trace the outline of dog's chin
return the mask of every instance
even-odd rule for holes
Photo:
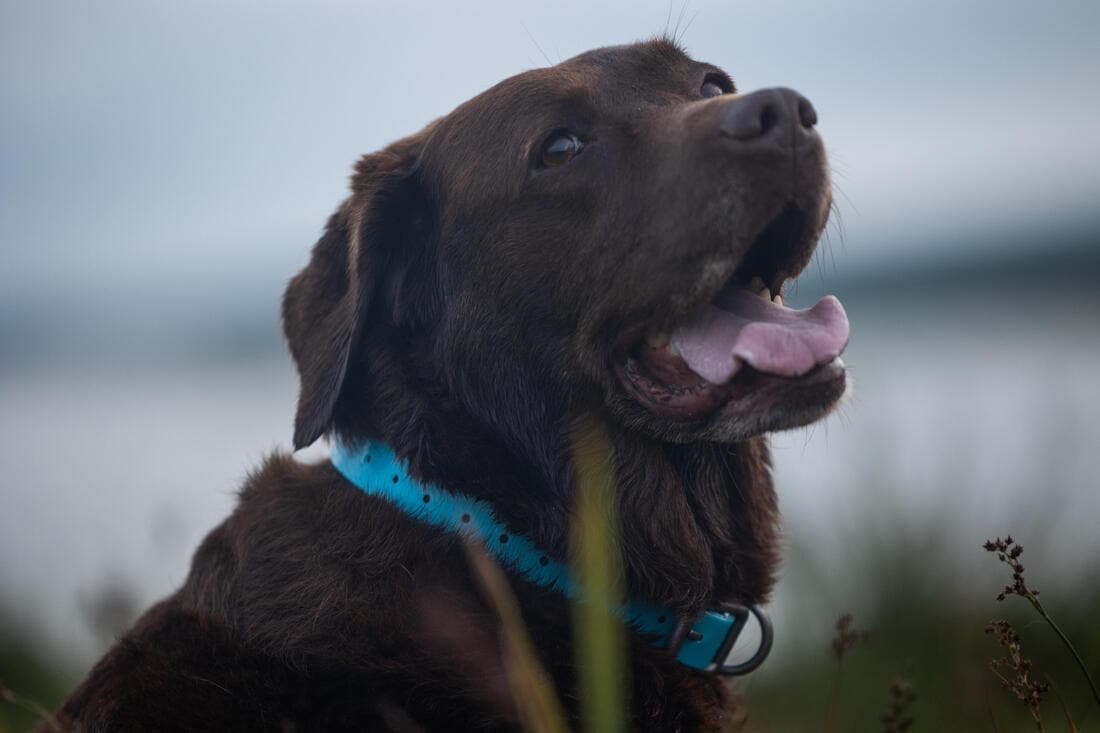
[[[746,368],[727,384],[715,385],[695,375],[691,387],[674,389],[652,374],[643,360],[631,357],[615,371],[620,387],[607,405],[615,419],[629,428],[666,442],[682,443],[700,441],[727,443],[740,442],[762,434],[802,427],[826,417],[843,397],[847,388],[846,368],[839,357],[798,377],[781,377]]]

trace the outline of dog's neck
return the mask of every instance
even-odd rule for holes
[[[627,574],[641,591],[662,599],[666,603],[689,610],[722,601],[765,602],[774,581],[774,571],[778,561],[778,511],[769,468],[768,450],[763,438],[732,445],[698,443],[683,445],[659,444],[625,431],[611,431],[620,485],[620,512]]]
[[[705,443],[663,444],[608,421],[607,428],[615,463],[624,565],[629,592],[690,615],[719,602],[764,603],[773,585],[779,550],[778,508],[771,478],[767,445],[763,437],[728,445]],[[574,480],[571,438],[578,416],[536,414],[518,417],[524,433],[505,436],[499,426],[489,426],[454,399],[412,391],[385,401],[365,383],[351,385],[353,399],[337,424],[337,433],[353,439],[365,438],[383,442],[406,461],[410,475],[488,502],[503,521],[561,559],[566,556]]]

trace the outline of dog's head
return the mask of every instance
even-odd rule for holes
[[[829,213],[830,191],[826,161],[812,105],[793,91],[775,88],[741,95],[721,69],[691,59],[673,44],[663,40],[591,51],[549,68],[526,72],[498,84],[417,133],[363,159],[357,165],[350,196],[332,218],[307,267],[290,282],[284,301],[285,333],[302,378],[294,444],[306,445],[342,420],[344,402],[357,402],[356,390],[369,390],[376,410],[405,389],[448,402],[513,438],[524,421],[559,418],[600,405],[623,427],[664,441],[738,441],[768,431],[806,424],[824,415],[844,393],[845,371],[837,357],[847,341],[847,322],[837,301],[827,298],[810,311],[795,313],[772,299],[808,262]],[[384,369],[396,384],[378,384],[374,371]]]

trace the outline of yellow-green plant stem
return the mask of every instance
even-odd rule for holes
[[[480,545],[467,545],[467,555],[475,574],[501,621],[503,660],[506,679],[524,730],[530,733],[567,733],[566,718],[549,676],[540,662],[521,615],[520,609],[503,571]]]
[[[571,527],[570,545],[575,574],[582,590],[581,599],[573,604],[575,642],[582,716],[584,729],[592,733],[619,733],[627,728],[624,713],[627,709],[627,673],[625,661],[625,628],[612,610],[623,601],[623,585],[616,496],[617,489],[612,448],[604,425],[592,417],[579,425],[571,437],[576,477],[575,515]]]

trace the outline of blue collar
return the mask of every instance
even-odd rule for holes
[[[347,480],[367,494],[383,498],[418,520],[445,530],[481,540],[498,561],[534,584],[554,589],[572,600],[581,594],[567,566],[540,550],[528,537],[510,530],[496,518],[490,505],[481,500],[412,479],[403,462],[384,444],[367,442],[356,449],[334,440],[331,451],[331,463]],[[669,609],[638,600],[631,600],[615,610],[620,617],[640,633],[652,638],[654,644],[668,649],[681,664],[699,671],[732,675],[745,674],[760,665],[769,653],[772,641],[772,629],[767,617],[759,607],[727,604],[715,610],[705,610],[696,620],[680,619]],[[756,618],[762,630],[759,647],[750,660],[737,664],[725,664],[726,657],[751,614]]]

